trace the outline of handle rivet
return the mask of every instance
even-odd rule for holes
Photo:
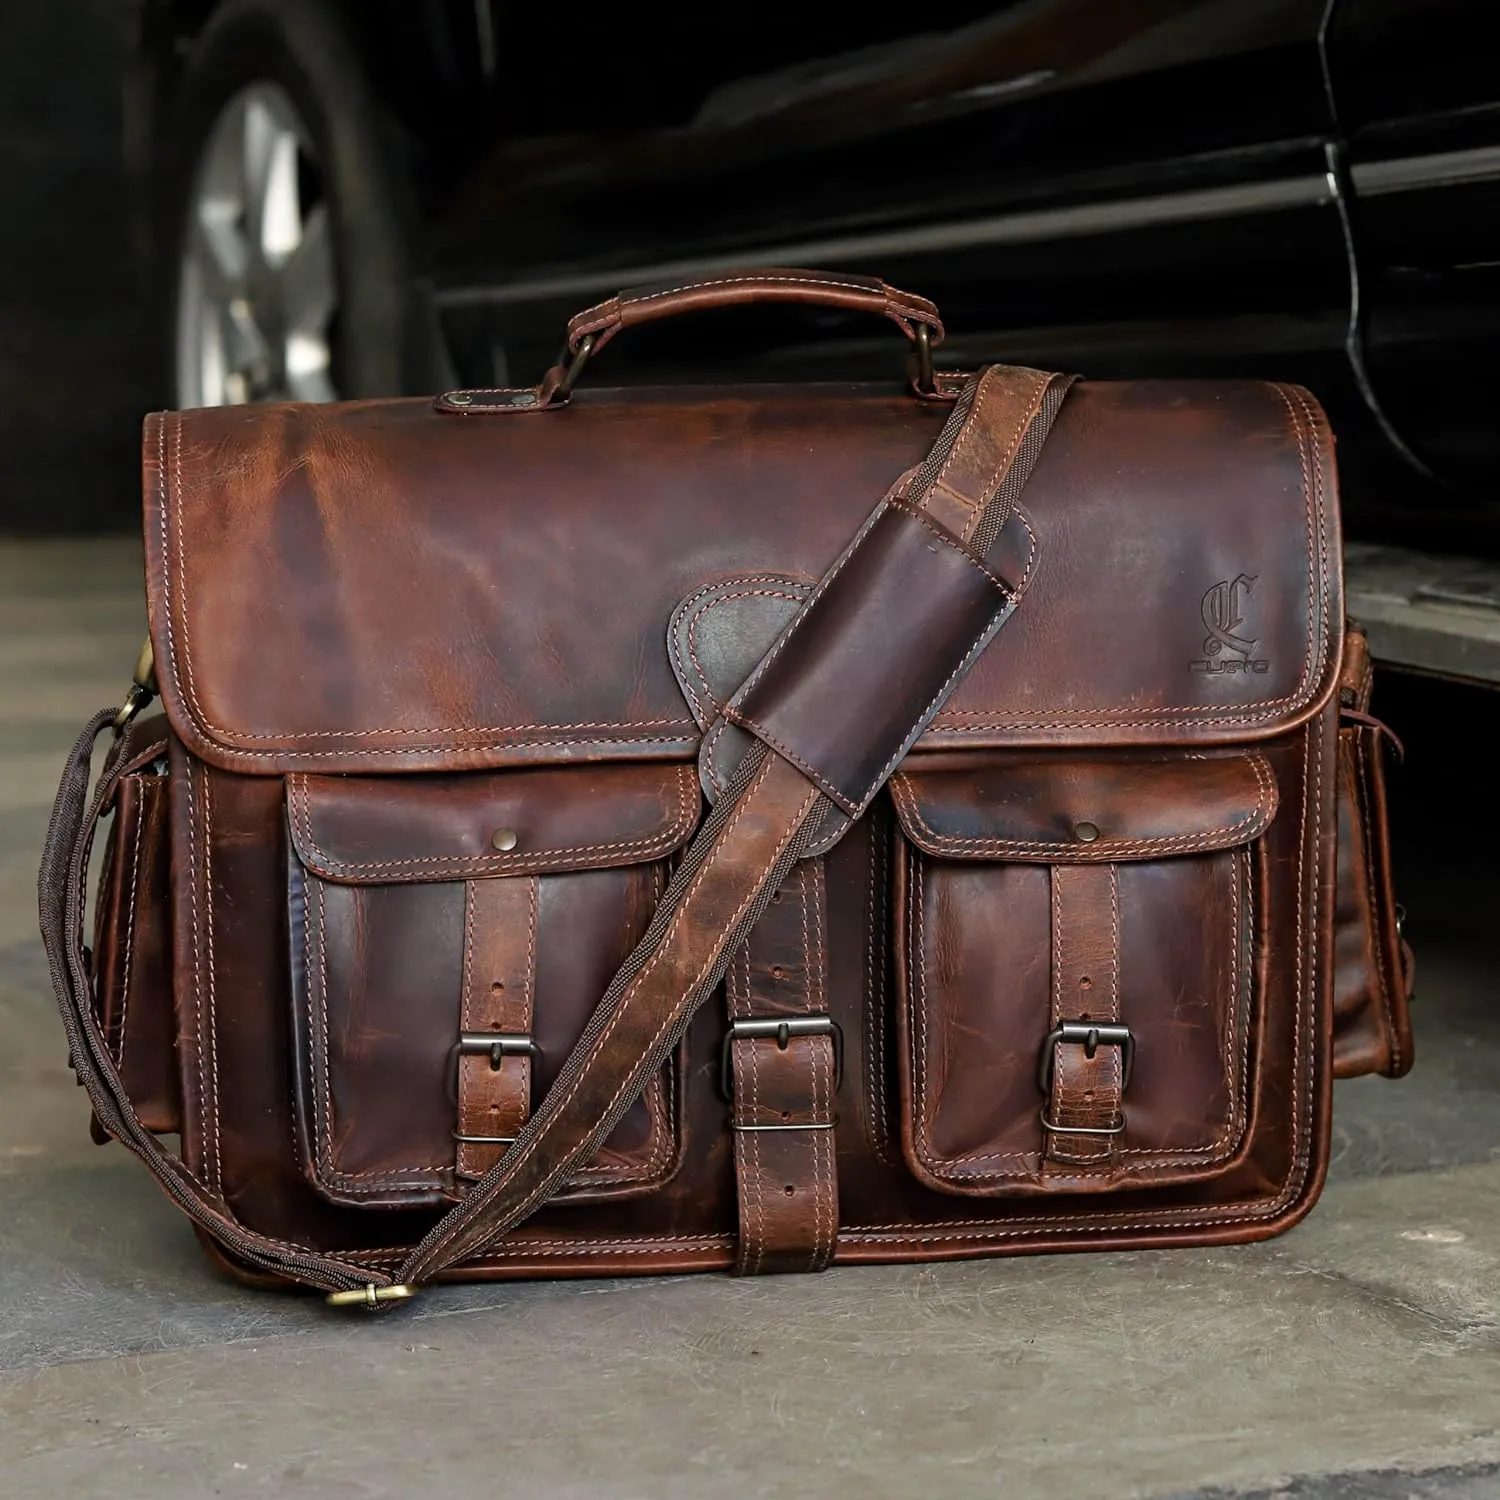
[[[1087,844],[1097,841],[1100,836],[1100,830],[1093,822],[1084,821],[1076,824],[1073,829],[1074,837],[1078,842]]]
[[[474,398],[470,393],[463,391],[457,391],[448,393],[447,399],[448,404],[456,406],[467,406],[472,404]]]
[[[501,852],[509,852],[517,846],[518,836],[514,829],[501,828],[494,831],[491,837],[491,843],[494,849]]]

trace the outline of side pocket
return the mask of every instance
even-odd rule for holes
[[[181,1115],[171,960],[169,807],[168,780],[155,749],[117,783],[114,813],[99,889],[93,950],[94,995],[98,1018],[132,1104],[145,1126],[158,1134],[179,1132]]]
[[[1371,722],[1346,723],[1339,733],[1338,848],[1335,942],[1333,1070],[1337,1079],[1376,1073],[1399,1078],[1411,1069],[1414,1053],[1410,1013],[1411,955],[1399,932],[1399,913],[1394,894],[1386,812],[1384,731]]]

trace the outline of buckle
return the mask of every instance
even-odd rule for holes
[[[1065,1126],[1054,1123],[1048,1116],[1045,1105],[1038,1113],[1044,1130],[1050,1133],[1072,1135],[1109,1137],[1121,1134],[1125,1128],[1125,1122],[1122,1117],[1116,1125],[1109,1127],[1093,1127]]]
[[[1121,1089],[1129,1085],[1135,1053],[1135,1042],[1129,1027],[1122,1024],[1098,1023],[1087,1021],[1064,1021],[1048,1034],[1043,1042],[1039,1056],[1037,1080],[1040,1092],[1050,1095],[1054,1068],[1053,1048],[1059,1042],[1083,1046],[1087,1057],[1092,1059],[1100,1045],[1119,1047],[1122,1051]],[[1067,1133],[1090,1133],[1111,1134],[1118,1132],[1076,1130]]]
[[[827,1014],[773,1019],[744,1019],[732,1021],[723,1042],[720,1067],[720,1087],[723,1098],[733,1103],[732,1042],[742,1039],[774,1038],[782,1051],[786,1049],[792,1037],[813,1036],[830,1036],[833,1041],[834,1067],[834,1089],[838,1089],[842,1083],[844,1050],[842,1028]]]
[[[446,1068],[448,1101],[458,1108],[458,1061],[461,1055],[489,1054],[491,1070],[499,1070],[506,1056],[523,1055],[539,1058],[542,1054],[530,1034],[494,1033],[462,1033],[458,1042],[449,1049]]]
[[[326,1295],[325,1302],[331,1307],[360,1307],[372,1310],[385,1303],[407,1300],[417,1296],[419,1288],[408,1284],[377,1285],[371,1282],[359,1288],[331,1292]]]

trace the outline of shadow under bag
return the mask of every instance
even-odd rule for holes
[[[373,1309],[436,1279],[689,1271],[818,1271],[830,1264],[1247,1241],[1288,1228],[1314,1203],[1327,1165],[1333,1076],[1410,1067],[1409,958],[1397,930],[1384,816],[1384,729],[1371,717],[1364,636],[1344,623],[1333,443],[1304,390],[1253,382],[1100,384],[1018,367],[934,373],[942,326],[931,304],[864,278],[772,269],[623,294],[573,319],[567,359],[536,387],[340,405],[223,408],[151,417],[144,442],[150,644],[127,705],[90,723],[66,768],[41,875],[42,924],[74,1063],[105,1137],[140,1154],[225,1268],[249,1280],[300,1283]],[[913,342],[912,389],[835,384],[574,391],[582,366],[624,327],[659,317],[763,299],[884,313]],[[110,816],[92,949],[83,947],[89,851]],[[112,723],[117,738],[91,794],[90,753]],[[137,715],[159,690],[166,718]]]

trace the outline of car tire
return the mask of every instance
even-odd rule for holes
[[[336,13],[318,0],[225,0],[190,46],[158,159],[157,236],[168,376],[178,407],[261,399],[345,399],[432,390],[443,373],[435,318],[423,303],[416,274],[418,231],[399,133],[379,104],[355,43]]]

